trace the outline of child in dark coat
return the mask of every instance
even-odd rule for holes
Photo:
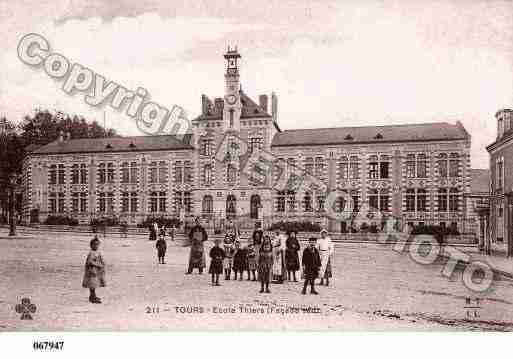
[[[257,254],[255,250],[254,245],[250,242],[247,248],[247,264],[248,280],[251,280],[250,273],[252,273],[253,277],[253,281],[257,281],[256,276],[257,264]]]
[[[240,243],[241,242],[237,241],[235,243],[235,252],[233,262],[233,267],[235,278],[233,279],[237,280],[237,273],[240,273],[240,280],[243,280],[243,273],[246,269],[247,261],[247,251],[245,248],[241,248]]]
[[[225,253],[223,249],[219,245],[221,240],[216,239],[214,243],[214,247],[210,251],[209,255],[211,260],[209,271],[212,275],[212,286],[220,286],[219,281],[219,276],[223,271],[223,260],[225,257]]]
[[[162,237],[160,237],[156,242],[157,253],[158,257],[159,264],[165,264],[165,262],[164,261],[167,248],[167,244],[164,238]]]
[[[308,247],[304,249],[302,259],[303,271],[305,280],[303,289],[301,293],[306,295],[306,289],[309,283],[311,287],[310,294],[318,294],[315,290],[314,286],[315,280],[318,276],[321,265],[321,261],[320,257],[319,252],[316,247],[316,243],[317,239],[313,237],[309,239],[309,243]]]

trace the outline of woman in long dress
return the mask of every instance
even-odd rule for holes
[[[273,249],[274,260],[273,265],[273,279],[276,283],[281,284],[283,283],[286,269],[285,266],[284,256],[284,252],[285,240],[278,230],[274,238]]]

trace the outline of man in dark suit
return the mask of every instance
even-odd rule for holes
[[[310,293],[315,295],[319,294],[315,290],[314,286],[315,280],[318,276],[321,265],[320,255],[316,247],[316,238],[313,237],[309,239],[309,243],[308,247],[304,249],[302,258],[302,262],[304,277],[305,280],[303,289],[301,293],[306,295],[306,289],[309,283],[311,287]]]

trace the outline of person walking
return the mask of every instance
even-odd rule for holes
[[[286,247],[285,256],[286,267],[289,281],[293,278],[294,282],[297,282],[296,276],[296,272],[300,269],[299,257],[298,253],[300,250],[300,245],[297,239],[297,231],[292,230],[287,233]]]
[[[159,264],[165,264],[165,256],[167,248],[167,244],[164,237],[160,237],[156,242],[156,246],[158,259]]]
[[[304,285],[301,294],[305,295],[307,287],[310,283],[310,294],[318,295],[315,289],[315,280],[319,273],[319,269],[321,266],[321,259],[318,251],[316,247],[316,237],[309,238],[309,243],[308,247],[304,249],[302,257],[302,261],[304,280]]]
[[[195,220],[195,224],[192,228],[189,233],[189,238],[191,245],[188,267],[186,274],[191,274],[194,268],[198,268],[199,274],[203,274],[203,270],[206,266],[206,263],[204,249],[204,242],[208,240],[208,236],[203,226],[201,226],[199,216]]]
[[[320,232],[321,239],[317,243],[317,248],[318,248],[321,260],[321,266],[319,275],[320,277],[320,285],[324,285],[324,279],[326,282],[326,286],[329,286],[329,280],[332,276],[332,259],[334,252],[334,247],[331,239],[328,235],[328,231],[326,229],[322,229]]]
[[[90,292],[89,301],[96,304],[101,303],[101,299],[96,295],[96,290],[97,288],[106,286],[105,273],[105,262],[101,253],[99,250],[100,242],[96,234],[90,242],[90,251],[86,259],[84,275],[82,285],[84,288],[88,288]]]
[[[262,244],[259,251],[258,274],[259,280],[261,284],[261,288],[260,293],[264,293],[264,285],[265,287],[265,292],[270,294],[269,285],[271,279],[273,264],[273,246],[270,238],[267,234],[263,239]]]

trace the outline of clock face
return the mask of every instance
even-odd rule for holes
[[[230,96],[229,94],[226,98],[227,103],[232,105],[235,104],[236,100],[236,96],[232,94]]]

